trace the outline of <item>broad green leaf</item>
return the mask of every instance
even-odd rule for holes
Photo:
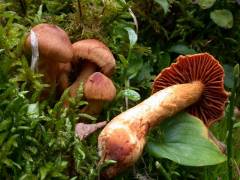
[[[216,1],[217,0],[198,0],[198,5],[203,9],[207,9],[213,6]]]
[[[195,50],[190,48],[185,45],[181,44],[179,44],[171,46],[169,50],[167,51],[171,52],[175,52],[174,53],[186,55],[187,54],[195,54],[196,52]]]
[[[123,28],[128,32],[128,36],[130,43],[130,49],[134,47],[133,46],[136,44],[137,40],[137,37],[138,39],[136,32],[131,28],[127,27]]]
[[[233,79],[233,67],[231,65],[225,64],[223,66],[225,75],[224,78],[224,83],[226,87],[231,88],[233,87],[234,80]]]
[[[141,98],[139,93],[133,90],[129,89],[124,89],[126,90],[123,90],[119,93],[121,94],[125,97],[126,97],[131,100],[133,101],[137,101],[141,99]]]
[[[208,130],[201,120],[187,113],[180,113],[175,116],[165,120],[160,127],[163,133],[163,137],[158,138],[163,140],[156,142],[150,141],[147,145],[147,151],[154,156],[160,158],[166,158],[183,165],[194,166],[201,166],[212,165],[224,162],[226,159],[225,155],[220,151],[216,144],[208,138]]]
[[[232,12],[226,9],[221,9],[223,10],[215,10],[210,13],[210,17],[213,21],[214,23],[223,28],[230,29],[228,28],[232,28],[233,24],[233,17]]]
[[[153,0],[160,5],[163,9],[165,15],[169,10],[169,4],[168,0]]]

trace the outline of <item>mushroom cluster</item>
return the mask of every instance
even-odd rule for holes
[[[81,40],[72,44],[71,43],[67,34],[64,30],[55,25],[43,23],[35,26],[31,30],[36,36],[38,45],[39,57],[36,69],[44,75],[44,82],[48,83],[51,88],[56,88],[61,93],[67,88],[69,88],[71,98],[72,97],[76,97],[78,89],[82,81],[84,92],[84,98],[88,101],[88,105],[82,109],[82,111],[91,115],[96,115],[101,112],[104,102],[113,100],[116,94],[116,89],[110,77],[114,71],[116,63],[113,55],[110,50],[105,44],[98,40],[92,39]],[[28,54],[34,53],[32,51],[32,38],[30,33],[25,40],[24,50]],[[69,76],[73,70],[77,72],[74,82],[71,84]],[[48,96],[49,90],[48,88],[44,93],[44,97]],[[68,106],[67,101],[64,106]]]
[[[106,178],[111,178],[136,162],[140,156],[146,143],[146,136],[149,130],[165,119],[185,109],[190,113],[200,118],[208,127],[221,118],[223,114],[228,95],[224,89],[223,80],[224,72],[222,67],[214,57],[207,53],[194,54],[196,55],[179,56],[176,63],[165,69],[157,76],[153,84],[152,94],[149,98],[132,108],[120,114],[114,118],[107,124],[98,137],[98,142],[99,154],[101,157],[100,163],[110,160],[115,160],[116,162],[101,173]],[[115,60],[109,48],[100,41],[93,39],[82,40],[71,44],[67,34],[57,26],[48,24],[41,24],[31,28],[38,40],[39,58],[37,68],[44,76],[44,80],[52,87],[57,87],[62,92],[69,87],[70,97],[76,97],[79,86],[83,82],[83,88],[84,98],[88,101],[88,105],[83,108],[82,111],[91,115],[96,115],[100,113],[104,102],[113,100],[116,95],[116,88],[110,78],[115,68]],[[89,125],[81,123],[76,125],[76,133],[82,139],[97,129],[104,126],[107,122],[103,122],[93,125]],[[25,44],[25,52],[30,53],[32,48],[30,35],[28,35]],[[74,82],[70,84],[69,75],[72,70],[77,71]],[[66,101],[65,106],[69,106]]]
[[[101,157],[100,164],[107,160],[115,160],[116,164],[112,165],[102,172],[102,176],[106,178],[111,178],[136,162],[142,153],[146,140],[145,138],[150,128],[155,126],[165,119],[185,109],[192,114],[197,116],[208,126],[220,119],[223,114],[228,95],[224,89],[223,81],[224,73],[222,66],[219,63],[214,57],[207,53],[194,54],[196,55],[179,56],[176,63],[173,64],[161,72],[156,78],[153,85],[153,93],[150,97],[134,107],[120,114],[111,120],[105,127],[100,134],[98,140],[99,153]]]
[[[80,70],[77,78],[74,83],[70,87],[70,96],[75,97],[79,86],[82,81],[83,83],[84,91],[84,95],[87,101],[88,101],[88,105],[82,109],[82,111],[91,115],[96,115],[100,113],[102,109],[104,101],[112,101],[116,94],[116,89],[112,81],[109,77],[111,76],[115,69],[116,64],[113,56],[110,50],[106,45],[99,41],[94,39],[85,39],[87,40],[82,40],[74,43],[73,46],[74,58],[73,65],[78,66],[75,64],[80,64]]]

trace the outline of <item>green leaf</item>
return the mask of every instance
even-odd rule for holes
[[[44,164],[46,165],[40,168],[40,172],[41,180],[46,179],[47,176],[49,172],[51,172],[53,168],[53,163],[49,162],[50,163]]]
[[[147,145],[147,151],[154,156],[160,158],[166,158],[176,162],[183,165],[194,166],[201,166],[212,165],[224,162],[226,159],[225,155],[220,151],[216,144],[208,138],[208,130],[201,120],[189,114],[185,113],[179,113],[179,114],[164,121],[164,123],[160,126],[162,130],[163,134],[162,141],[154,142],[150,141]]]
[[[140,71],[143,67],[143,61],[139,58],[130,58],[126,74],[127,75],[129,79],[133,79]]]
[[[223,65],[224,71],[224,75],[225,73],[224,79],[224,83],[226,87],[231,88],[233,87],[234,79],[232,71],[233,73],[233,67],[231,65],[225,64]]]
[[[171,59],[169,53],[165,52],[160,52],[162,53],[158,53],[157,56],[159,63],[159,71],[169,66],[171,61]]]
[[[240,122],[236,123],[235,123],[233,127],[235,128],[239,128],[240,126]]]
[[[160,5],[163,9],[165,15],[169,10],[169,4],[168,0],[153,0]]]
[[[217,0],[198,0],[198,5],[203,9],[207,9],[213,6],[216,1]]]
[[[233,16],[231,11],[224,9],[220,10],[215,10],[210,13],[210,17],[214,23],[218,25],[220,27],[225,28],[227,29],[232,28],[233,24]]]
[[[0,145],[2,145],[2,144],[5,140],[7,137],[9,133],[10,132],[5,132],[7,131],[0,133]]]
[[[33,103],[35,104],[29,104],[28,109],[28,114],[30,118],[37,118],[39,115],[39,104],[37,103]]]
[[[239,64],[236,64],[233,69],[234,78],[238,79],[240,74],[240,69]]]
[[[0,132],[7,130],[11,127],[12,121],[11,119],[5,119],[7,120],[2,120],[4,121],[0,122]]]
[[[106,160],[101,164],[100,169],[103,169],[109,166],[110,165],[116,164],[118,162],[114,160]]]
[[[137,35],[135,31],[131,28],[127,27],[123,28],[128,32],[128,35],[130,43],[130,48],[131,50],[136,43],[137,41]]]
[[[14,160],[8,159],[4,159],[2,162],[7,166],[13,168],[15,166],[19,169],[21,169],[21,166],[13,161]]]
[[[126,97],[131,100],[133,101],[137,101],[141,99],[141,97],[139,93],[133,90],[129,89],[124,89],[126,90],[123,90],[119,93],[122,95],[125,97]]]
[[[181,44],[179,44],[171,46],[169,50],[167,51],[171,52],[175,52],[174,53],[186,55],[187,54],[193,54],[197,53],[195,50],[190,48],[185,45]]]

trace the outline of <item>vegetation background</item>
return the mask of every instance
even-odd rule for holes
[[[32,72],[29,67],[29,62],[22,52],[23,43],[26,35],[33,26],[44,22],[58,25],[68,33],[72,42],[82,39],[91,38],[96,38],[107,44],[114,54],[117,62],[117,68],[113,77],[117,90],[118,95],[114,101],[105,106],[104,110],[98,118],[90,118],[89,122],[95,122],[101,120],[108,120],[126,109],[135,105],[150,95],[152,82],[155,76],[164,68],[170,65],[179,54],[190,54],[198,52],[208,52],[216,57],[224,67],[226,75],[225,80],[225,88],[229,91],[239,83],[239,74],[237,74],[234,82],[233,68],[240,60],[240,2],[235,0],[109,0],[0,0],[0,129],[0,179],[96,179],[99,173],[97,147],[98,131],[83,141],[79,141],[74,134],[74,126],[78,118],[86,115],[79,113],[78,108],[86,102],[81,100],[82,92],[80,92],[78,100],[73,101],[70,109],[62,109],[62,98],[57,101],[51,98],[39,103],[38,98],[43,88],[48,86],[41,81],[41,75]],[[158,159],[151,156],[146,151],[134,167],[115,179],[228,179],[227,162],[215,166],[197,167],[183,166],[166,159]],[[240,125],[239,118],[234,118],[233,139],[233,179],[240,179]],[[214,125],[211,129],[217,138],[227,144],[228,125],[225,117],[221,122]],[[236,97],[233,99],[235,107],[240,107],[240,89],[236,89]]]

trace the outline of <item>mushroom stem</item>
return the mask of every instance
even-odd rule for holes
[[[69,80],[68,77],[71,70],[71,63],[58,63],[59,70],[57,78],[57,82],[58,88],[60,90],[58,90],[61,95],[63,91],[67,88],[68,88],[69,84]]]
[[[160,122],[164,119],[173,115],[189,106],[198,101],[204,89],[204,85],[199,81],[195,81],[191,83],[181,84],[174,85],[162,90],[157,92],[141,103],[115,117],[103,130],[100,135],[98,139],[99,151],[101,157],[100,164],[106,160],[114,160],[118,162],[108,168],[103,172],[103,176],[110,178],[114,176],[121,171],[130,166],[134,164],[140,156],[144,147],[145,143],[145,137],[149,129],[154,126]]]
[[[100,114],[102,110],[104,105],[104,101],[96,100],[86,100],[88,101],[88,105],[86,106],[82,109],[81,108],[81,112],[86,113],[92,116],[96,116]]]
[[[74,83],[70,86],[70,95],[71,97],[75,97],[77,95],[77,91],[79,87],[81,82],[85,83],[89,76],[94,73],[97,69],[97,66],[94,64],[90,62],[86,62],[84,65],[84,69],[81,70],[77,78]]]

